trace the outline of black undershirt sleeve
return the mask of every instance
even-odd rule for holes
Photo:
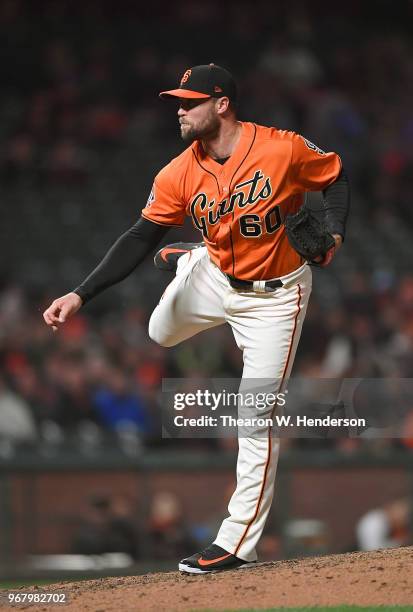
[[[345,235],[345,228],[350,205],[350,188],[348,178],[343,169],[336,181],[328,186],[323,192],[323,200],[326,221],[329,231],[333,234],[340,234],[344,241]]]
[[[118,238],[98,265],[84,281],[73,291],[79,295],[84,304],[104,290],[126,278],[160,242],[171,227],[163,226],[141,218],[128,230]]]

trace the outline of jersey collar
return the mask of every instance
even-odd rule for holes
[[[230,174],[237,170],[240,165],[247,156],[251,148],[255,138],[256,128],[254,124],[246,122],[240,122],[242,129],[240,137],[234,150],[224,165],[219,163],[206,154],[200,141],[196,141],[193,145],[195,154],[204,168],[215,174],[221,174],[224,172]]]

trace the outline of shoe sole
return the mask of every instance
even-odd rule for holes
[[[179,563],[178,568],[180,572],[191,574],[202,574],[211,573],[215,571],[221,571],[219,570],[203,570],[198,568],[192,567]]]
[[[257,562],[249,562],[236,567],[227,567],[211,569],[210,570],[206,569],[205,570],[185,565],[186,564],[179,563],[178,568],[180,572],[190,574],[198,574],[215,573],[224,571],[244,569],[257,566]]]

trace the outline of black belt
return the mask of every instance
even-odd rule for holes
[[[226,276],[230,284],[234,289],[248,291],[254,291],[253,285],[253,281],[248,281],[235,278],[230,275],[226,274]],[[283,286],[282,280],[278,279],[273,280],[265,281],[265,292],[269,292],[274,290]]]

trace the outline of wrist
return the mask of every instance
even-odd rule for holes
[[[80,298],[81,304],[82,307],[87,301],[87,297],[86,293],[82,288],[81,286],[78,287],[71,292],[75,294]]]
[[[341,246],[343,242],[343,237],[341,234],[333,233],[332,235],[335,241],[335,248],[337,248]]]

